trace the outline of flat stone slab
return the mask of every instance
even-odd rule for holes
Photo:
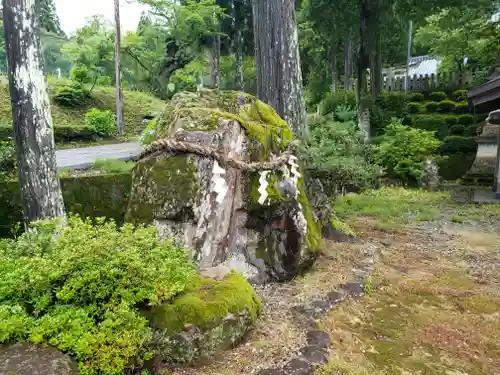
[[[110,159],[127,161],[130,160],[136,160],[145,147],[139,142],[126,142],[124,143],[112,144],[80,148],[76,148],[60,150],[56,150],[56,162],[58,169],[68,168],[79,169],[89,169],[97,159]]]
[[[488,189],[479,189],[479,188],[474,191],[473,203],[478,203],[499,204],[500,204],[500,194],[492,191]]]

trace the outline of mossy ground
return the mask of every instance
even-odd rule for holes
[[[500,207],[457,204],[450,192],[435,193],[393,188],[380,191],[377,199],[371,191],[368,195],[350,196],[353,202],[351,210],[345,208],[345,202],[339,202],[342,219],[346,218],[364,243],[358,244],[328,244],[312,271],[288,284],[257,290],[263,301],[263,313],[245,345],[239,347],[212,364],[188,370],[178,370],[178,374],[201,375],[256,374],[261,367],[271,367],[275,361],[289,358],[306,343],[303,327],[293,318],[292,307],[324,295],[352,278],[352,267],[363,258],[363,245],[373,244],[381,250],[370,284],[370,294],[359,300],[346,300],[320,321],[320,326],[330,334],[333,342],[329,354],[329,363],[316,369],[316,375],[466,375],[496,375],[500,366],[500,294],[498,287],[500,276],[498,265],[500,261]],[[416,212],[424,212],[428,209],[437,210],[436,218],[432,222],[416,221]],[[379,223],[392,224],[391,230],[376,228]],[[465,218],[462,222],[451,220],[456,215]],[[393,209],[394,204],[401,210]]]
[[[69,126],[77,128],[83,126],[85,121],[85,113],[89,110],[94,107],[104,110],[110,110],[115,112],[116,90],[112,87],[97,86],[92,90],[90,103],[78,108],[70,108],[58,105],[57,103],[52,102],[51,110],[54,126]],[[124,90],[124,107],[125,129],[126,135],[135,136],[139,134],[144,128],[143,122],[143,116],[150,115],[156,112],[161,112],[164,108],[164,102],[149,94],[135,91]],[[12,122],[11,107],[11,103],[8,84],[4,82],[0,84],[0,126],[11,126]],[[69,84],[70,81],[63,79],[49,79],[49,96],[53,98],[58,88]]]

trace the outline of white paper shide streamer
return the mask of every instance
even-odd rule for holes
[[[212,174],[213,174],[212,181],[214,185],[213,189],[217,194],[216,201],[218,204],[222,203],[228,191],[228,187],[226,181],[224,177],[227,172],[222,168],[221,168],[217,161],[214,161],[213,169]]]
[[[260,195],[258,202],[261,206],[262,205],[266,202],[268,196],[267,189],[268,185],[269,185],[267,181],[267,175],[268,175],[270,171],[262,171],[261,173],[260,171],[259,183],[259,187],[258,191]]]

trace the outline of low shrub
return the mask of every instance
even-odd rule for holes
[[[130,173],[135,166],[135,162],[131,161],[127,161],[112,159],[97,159],[93,164],[92,169],[107,173]]]
[[[477,144],[474,138],[469,137],[457,136],[450,136],[446,137],[440,147],[439,152],[444,155],[450,155],[458,153],[465,153],[463,154],[471,153],[475,153],[477,149]]]
[[[86,126],[54,126],[53,129],[55,142],[60,143],[58,142],[64,143],[69,142],[89,140],[93,140],[94,136],[93,132]],[[13,130],[11,125],[5,126],[0,125],[0,140],[8,140],[13,137]]]
[[[456,104],[455,113],[458,114],[466,114],[470,112],[469,105],[467,102],[460,102]]]
[[[15,146],[12,141],[0,141],[0,173],[9,172],[15,169],[16,165],[16,157]]]
[[[443,101],[447,99],[447,96],[445,92],[439,91],[437,92],[431,92],[429,95],[430,100],[437,102],[439,102]]]
[[[112,112],[108,110],[104,111],[94,108],[86,113],[85,118],[85,123],[88,128],[94,133],[106,137],[115,134],[116,130],[116,121],[115,116]]]
[[[309,173],[313,176],[321,179],[332,196],[336,190],[346,185],[351,185],[362,187],[373,185],[376,180],[381,174],[381,168],[369,163],[367,157],[367,148],[361,141],[356,125],[352,123],[342,123],[333,121],[331,117],[323,117],[310,124],[310,136],[302,141],[299,150],[300,157]]]
[[[152,143],[156,138],[157,124],[157,120],[156,118],[154,119],[149,121],[147,126],[144,130],[139,139],[142,144],[148,145]]]
[[[426,112],[430,113],[434,113],[437,112],[438,107],[439,103],[434,101],[430,101],[425,104],[425,108]]]
[[[88,104],[90,96],[88,92],[82,85],[78,84],[73,85],[60,87],[56,92],[53,99],[57,104],[68,107],[79,107]]]
[[[452,99],[457,102],[466,101],[467,99],[467,90],[457,90],[452,93]]]
[[[74,67],[73,67],[70,73],[71,80],[77,83],[82,84],[89,83],[91,80],[91,74],[88,68],[83,66],[76,66]]]
[[[356,96],[354,92],[341,91],[334,93],[328,93],[323,100],[319,103],[319,114],[323,116],[335,112],[336,108],[341,104],[348,105],[354,108],[356,107]]]
[[[186,250],[174,246],[172,242],[158,240],[155,228],[136,228],[126,225],[119,230],[113,222],[98,220],[95,225],[72,216],[64,227],[55,221],[35,223],[33,230],[23,234],[15,241],[1,242],[0,257],[0,343],[23,342],[52,345],[73,356],[79,363],[80,373],[86,375],[97,374],[120,375],[132,363],[139,364],[153,355],[143,347],[153,336],[147,320],[140,312],[140,308],[159,305],[189,288],[197,278],[194,266],[189,263]]]
[[[455,125],[451,127],[450,130],[451,135],[458,135],[462,136],[465,134],[466,128],[463,126],[465,125]]]
[[[415,92],[417,93],[412,93],[408,94],[408,100],[410,100],[412,102],[420,102],[424,101],[425,97],[423,93]]]
[[[465,131],[465,135],[469,137],[475,137],[479,135],[481,130],[482,130],[482,126],[478,125],[469,125],[471,126],[467,126]]]
[[[408,112],[411,114],[416,114],[420,112],[421,110],[421,104],[417,102],[411,102],[407,104],[408,108]]]
[[[475,153],[470,152],[465,154],[460,152],[454,154],[448,155],[439,159],[438,161],[439,173],[441,177],[445,180],[450,181],[455,181],[463,177],[465,173],[469,170],[473,163],[475,159]]]
[[[378,99],[380,100],[377,104],[383,109],[387,111],[395,112],[402,117],[402,112],[405,112],[406,104],[409,99],[405,93],[391,93],[389,94],[384,94]]]
[[[336,107],[335,112],[335,117],[338,121],[343,122],[347,122],[354,121],[357,116],[356,108],[346,104],[341,104]]]
[[[470,114],[463,114],[465,115],[460,115],[458,118],[458,123],[464,125],[470,125],[474,124],[474,116]]]
[[[440,142],[435,136],[435,132],[412,128],[403,125],[400,119],[394,119],[387,128],[384,136],[382,136],[381,142],[374,149],[374,160],[381,166],[386,169],[389,176],[394,178],[398,178],[407,183],[416,183],[422,179],[425,175],[424,161],[438,150]]]
[[[450,113],[454,111],[456,107],[456,104],[452,101],[448,100],[444,100],[438,103],[438,112],[445,113]]]

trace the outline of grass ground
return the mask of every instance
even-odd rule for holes
[[[106,87],[96,86],[91,93],[92,98],[90,103],[84,106],[77,108],[69,108],[52,103],[52,114],[54,126],[67,126],[78,127],[84,125],[85,113],[89,110],[94,107],[115,112],[115,89],[112,87]],[[124,113],[126,134],[134,136],[139,134],[143,130],[144,126],[142,122],[144,116],[151,115],[156,112],[161,112],[164,107],[164,102],[146,93],[124,90]],[[8,84],[4,82],[0,82],[0,126],[10,126],[12,121],[11,112],[11,104]],[[70,82],[63,79],[55,79],[51,78],[49,81],[49,95],[52,99],[58,88],[68,84]]]
[[[329,333],[333,341],[329,354],[329,363],[316,369],[316,375],[492,375],[500,373],[500,240],[500,205],[478,206],[455,202],[452,194],[390,188],[349,196],[337,201],[337,214],[347,220],[362,240],[361,244],[326,244],[324,253],[310,272],[288,284],[272,285],[258,291],[264,302],[263,315],[245,344],[225,354],[223,358],[207,366],[178,370],[179,374],[199,375],[256,374],[260,368],[275,365],[287,360],[305,343],[304,330],[291,314],[294,306],[323,295],[351,277],[352,265],[362,257],[361,247],[372,244],[381,250],[373,275],[368,295],[358,300],[347,300],[322,318],[319,325]]]

